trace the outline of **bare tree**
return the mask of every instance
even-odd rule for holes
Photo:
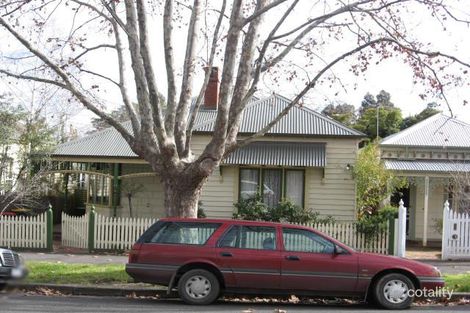
[[[425,82],[432,90],[442,93],[449,82],[462,84],[461,76],[470,65],[455,56],[430,49],[426,42],[419,41],[414,33],[408,31],[409,22],[413,21],[415,12],[426,13],[437,23],[466,23],[466,16],[440,0],[359,0],[355,1],[267,0],[179,0],[148,1],[144,0],[81,0],[55,1],[5,0],[0,2],[0,26],[14,47],[1,47],[10,62],[1,63],[0,73],[21,80],[32,80],[57,86],[68,91],[71,97],[117,130],[135,153],[147,161],[161,180],[164,187],[166,213],[170,216],[196,216],[197,204],[203,185],[228,154],[262,136],[296,105],[300,105],[303,97],[321,83],[342,82],[332,69],[341,63],[349,64],[352,72],[360,74],[371,64],[392,57],[399,57],[410,65],[417,80]],[[295,60],[304,60],[307,74],[295,96],[280,114],[258,132],[239,139],[238,131],[243,112],[263,76],[291,79],[299,78],[298,67],[292,65]],[[200,155],[193,155],[191,147],[192,130],[214,67],[221,64],[221,75],[216,120],[211,138]],[[132,132],[106,113],[103,94],[116,87],[131,119]],[[93,57],[111,51],[115,57],[115,74],[106,66],[87,67]],[[157,92],[166,88],[166,108],[162,106]],[[151,44],[158,35],[159,24],[163,35],[156,47]],[[198,63],[207,68],[201,75]],[[162,57],[157,53],[158,47],[162,47]],[[448,75],[452,67],[457,75]],[[139,104],[136,110],[132,104],[134,100]],[[186,42],[181,43],[182,31]],[[164,79],[165,85],[157,86]]]
[[[451,176],[450,181],[448,187],[448,191],[451,201],[451,208],[457,212],[470,212],[470,172],[464,171],[462,167],[462,170],[455,172],[450,172]],[[463,165],[463,164],[454,163],[456,168]]]
[[[121,189],[126,195],[128,200],[129,212],[129,216],[133,218],[133,206],[132,199],[136,194],[140,192],[144,189],[144,185],[139,183],[136,183],[128,179],[124,181],[121,185]]]

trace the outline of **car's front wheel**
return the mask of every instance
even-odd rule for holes
[[[396,273],[391,273],[393,274],[388,274],[380,278],[375,285],[373,290],[374,294],[374,301],[382,307],[388,309],[405,309],[410,307],[414,299],[412,290],[414,290],[414,286],[411,280],[406,276],[402,274]]]
[[[216,276],[212,273],[203,269],[194,269],[183,274],[178,283],[178,292],[181,299],[189,304],[194,304],[203,305],[212,303],[219,297],[220,289],[220,284]]]

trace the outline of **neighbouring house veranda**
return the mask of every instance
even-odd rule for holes
[[[207,216],[217,218],[232,217],[235,203],[240,199],[260,193],[265,203],[275,206],[282,198],[287,198],[299,205],[313,210],[323,215],[332,215],[339,221],[351,221],[356,219],[355,184],[351,171],[355,163],[360,141],[364,138],[363,134],[304,106],[297,106],[290,110],[265,136],[230,155],[214,173],[205,185],[199,202]],[[62,193],[54,205],[65,212],[84,213],[94,204],[98,213],[108,216],[130,216],[129,202],[131,203],[133,217],[164,217],[163,190],[159,177],[154,174],[146,162],[134,154],[122,137],[112,127],[79,139],[59,145],[52,156],[58,165],[54,171],[57,185],[62,187]],[[253,99],[246,109],[240,127],[239,138],[255,133],[271,121],[289,102],[283,97],[275,94],[264,99]],[[217,106],[206,102],[199,113],[195,125],[192,147],[193,151],[197,156],[209,140],[217,113]],[[130,128],[130,123],[124,123],[125,127]]]
[[[403,190],[393,197],[392,202],[396,202],[403,198],[407,210],[407,240],[418,242],[424,246],[441,244],[443,210],[445,201],[449,202],[450,208],[457,212],[470,211],[470,125],[455,118],[440,114],[436,114],[421,122],[400,132],[383,139],[380,144],[381,152],[381,157],[387,169],[393,170],[396,174],[407,177],[409,181],[409,187]]]

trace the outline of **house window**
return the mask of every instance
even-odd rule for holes
[[[303,204],[304,192],[304,170],[285,170],[285,178],[286,198],[287,198],[294,203],[299,204]]]
[[[263,178],[263,185],[262,183],[263,189],[262,193],[263,195],[263,202],[269,206],[274,208],[278,204],[281,199],[282,189],[282,170],[274,169],[265,169],[262,176]]]
[[[303,206],[304,204],[304,180],[305,174],[304,170],[294,169],[250,168],[241,168],[239,177],[240,181],[239,192],[239,199],[248,199],[254,197],[257,193],[261,194],[263,198],[263,202],[270,206],[275,206],[283,199],[287,199],[298,205]]]
[[[88,202],[91,204],[110,206],[111,205],[110,200],[110,196],[109,192],[110,186],[110,178],[102,175],[89,175],[89,193]]]
[[[240,169],[240,193],[239,198],[245,200],[254,197],[258,191],[259,187],[259,182],[260,178],[259,173],[259,169]]]

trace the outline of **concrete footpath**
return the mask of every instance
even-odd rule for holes
[[[97,264],[101,264],[114,263],[123,264],[127,263],[128,257],[127,255],[103,254],[92,254],[70,253],[52,253],[30,252],[20,252],[20,253],[26,261],[42,261],[51,262],[74,263]]]

